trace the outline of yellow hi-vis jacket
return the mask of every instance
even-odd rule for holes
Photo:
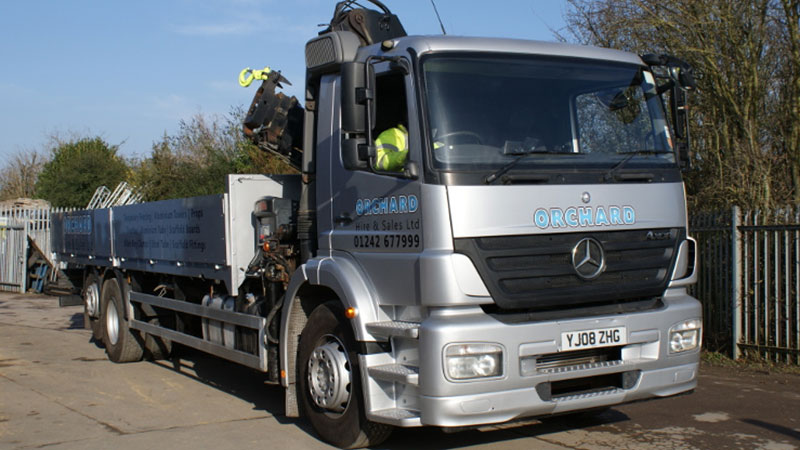
[[[401,123],[395,127],[387,129],[380,134],[375,141],[376,153],[375,169],[387,171],[402,171],[408,154],[408,131]]]

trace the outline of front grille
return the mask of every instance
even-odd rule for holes
[[[455,251],[466,255],[472,260],[494,299],[498,309],[509,311],[549,311],[603,305],[628,301],[637,301],[660,296],[666,287],[674,263],[678,245],[684,239],[685,231],[680,228],[603,232],[469,238],[454,239]],[[579,278],[572,263],[572,250],[582,239],[590,237],[602,243],[606,258],[606,267],[602,274],[591,280]]]
[[[554,353],[542,355],[536,357],[536,367],[538,372],[557,372],[561,369],[579,366],[596,365],[600,363],[617,362],[621,361],[621,347],[610,347],[575,351]]]

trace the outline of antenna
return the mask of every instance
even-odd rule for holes
[[[445,28],[443,24],[437,8],[434,1],[435,0],[431,0],[435,13],[439,23],[442,30],[443,35],[447,35]]]

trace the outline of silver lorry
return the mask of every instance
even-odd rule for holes
[[[380,11],[353,9],[346,1],[336,7],[341,19],[306,45],[307,75],[303,116],[301,176],[230,175],[225,194],[66,213],[55,218],[53,247],[65,271],[81,286],[88,323],[115,363],[166,357],[177,342],[262,371],[286,389],[286,416],[304,416],[323,440],[344,448],[373,445],[387,438],[393,427],[465,427],[585,410],[690,391],[696,386],[702,326],[700,303],[685,290],[696,278],[696,245],[687,234],[687,212],[680,167],[687,161],[685,91],[693,86],[689,67],[674,58],[554,43],[442,36],[406,36],[397,18],[377,1]],[[391,172],[375,169],[377,133],[402,123],[408,129],[408,154],[402,171]]]

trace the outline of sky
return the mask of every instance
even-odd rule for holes
[[[331,18],[336,0],[140,0],[136,1],[80,0],[43,0],[28,2],[8,0],[0,2],[0,168],[16,153],[45,150],[52,136],[99,136],[119,148],[124,157],[147,157],[154,143],[164,135],[177,133],[181,120],[188,120],[196,114],[225,117],[236,106],[248,107],[259,82],[243,89],[237,82],[239,72],[246,67],[278,69],[294,84],[284,91],[302,99],[304,75],[304,46]],[[503,37],[554,41],[554,30],[564,30],[565,0],[435,0],[448,35]],[[430,0],[382,0],[400,19],[409,34],[441,34]]]

